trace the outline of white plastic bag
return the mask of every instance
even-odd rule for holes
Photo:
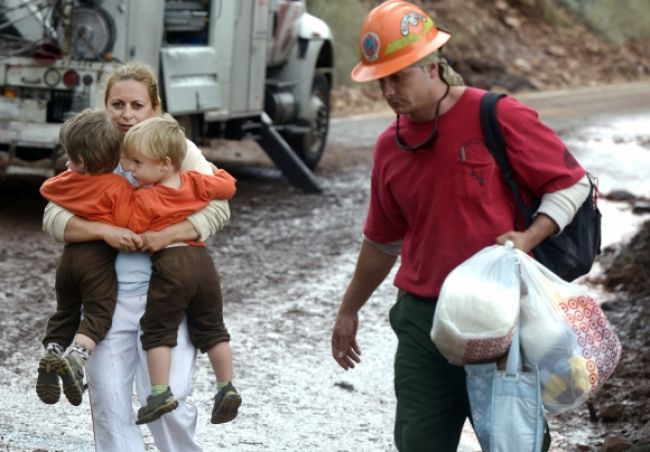
[[[516,253],[510,242],[507,246],[495,245],[484,248],[454,269],[446,278],[441,289],[434,316],[431,337],[440,352],[450,363],[457,365],[492,360],[505,354],[511,342],[515,326],[519,316],[520,280]]]
[[[584,286],[566,282],[529,256],[518,250],[520,261],[523,291],[528,293],[521,300],[521,344],[525,358],[539,367],[544,405],[549,413],[560,413],[581,404],[596,392],[615,370],[621,355],[621,345],[598,303],[588,292]]]

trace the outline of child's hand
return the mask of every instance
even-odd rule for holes
[[[167,227],[159,231],[148,231],[140,235],[142,242],[140,250],[149,253],[154,253],[168,246],[173,243],[191,241],[199,239],[198,235],[192,224],[189,221],[185,220],[181,222]]]
[[[132,252],[142,247],[142,239],[135,233],[128,229],[109,225],[105,225],[105,229],[102,235],[105,242],[110,246],[122,252]]]
[[[152,254],[166,247],[174,242],[173,237],[171,234],[166,233],[166,229],[159,231],[149,231],[145,232],[139,236],[142,243],[139,250]]]

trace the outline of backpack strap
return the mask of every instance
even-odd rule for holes
[[[507,95],[487,91],[483,96],[480,103],[480,116],[481,126],[485,142],[490,152],[496,161],[505,180],[513,194],[515,201],[526,226],[527,227],[532,223],[532,217],[523,200],[506,153],[505,144],[496,115],[496,106],[498,101]]]

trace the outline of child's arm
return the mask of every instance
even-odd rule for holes
[[[132,189],[124,179],[116,175],[109,173],[95,175],[81,174],[71,171],[66,171],[45,181],[40,188],[41,195],[49,201],[57,204],[74,214],[87,220],[105,223],[123,227],[127,224],[131,207],[129,203],[132,196]]]
[[[79,243],[97,240],[103,240],[110,246],[120,251],[127,252],[132,252],[142,246],[142,240],[138,235],[127,229],[97,222],[88,221],[76,216],[72,213],[54,203],[50,202],[45,208],[43,219],[43,231],[49,235],[54,241],[69,243]]]
[[[213,198],[229,198],[233,196],[235,191],[235,179],[224,170],[218,170],[209,176],[193,171],[181,173],[181,185],[178,189],[168,187],[158,184],[152,187],[136,190],[134,194],[134,207],[127,227],[137,233],[150,230],[157,231],[186,220],[188,216],[206,207]]]
[[[143,242],[142,250],[148,252],[154,252],[162,249],[172,243],[197,240],[203,241],[224,227],[230,219],[230,210],[227,200],[213,200],[206,207],[190,216],[185,221],[169,226],[161,231],[149,231],[141,235]],[[188,140],[187,152],[181,171],[195,170],[205,174],[213,174],[216,167],[206,160],[202,153],[195,144]]]
[[[234,196],[236,189],[236,179],[223,169],[216,169],[211,177],[196,172],[192,172],[194,177],[199,177],[201,182],[202,183],[196,185],[197,196],[207,201],[214,199],[218,199],[225,200],[230,199]]]
[[[205,208],[194,214],[189,216],[187,220],[194,227],[196,234],[194,237],[183,237],[182,240],[194,240],[205,241],[209,237],[224,227],[228,222],[230,218],[230,209],[227,201],[223,200],[213,200]],[[204,174],[211,175],[217,169],[215,165],[207,161],[200,150],[195,144],[188,140],[188,144],[186,156],[182,167],[182,171],[194,170]]]

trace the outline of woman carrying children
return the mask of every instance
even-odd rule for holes
[[[143,451],[144,447],[140,429],[136,425],[131,401],[134,381],[142,405],[146,404],[149,387],[146,356],[140,342],[140,319],[144,313],[151,270],[151,261],[148,254],[158,251],[173,243],[205,239],[223,227],[229,219],[229,209],[226,201],[214,200],[204,209],[192,215],[186,220],[161,230],[138,235],[126,229],[85,220],[51,203],[46,207],[43,222],[44,230],[56,240],[68,243],[78,243],[101,240],[119,251],[115,263],[118,287],[117,300],[111,328],[103,341],[99,343],[86,363],[86,376],[89,387],[96,451]],[[197,417],[197,409],[185,400],[191,390],[191,382],[194,371],[196,352],[189,339],[186,320],[178,330],[177,345],[172,349],[169,385],[179,403],[178,408],[149,425],[157,447],[161,450],[197,451],[202,449],[194,437]],[[148,66],[137,64],[125,64],[108,77],[105,90],[105,107],[117,127],[124,133],[137,124],[162,113],[156,77]],[[186,154],[182,167],[183,171],[194,170],[211,175],[215,167],[206,161],[197,147],[188,140]],[[220,376],[230,373],[231,379],[232,369],[220,369]]]

